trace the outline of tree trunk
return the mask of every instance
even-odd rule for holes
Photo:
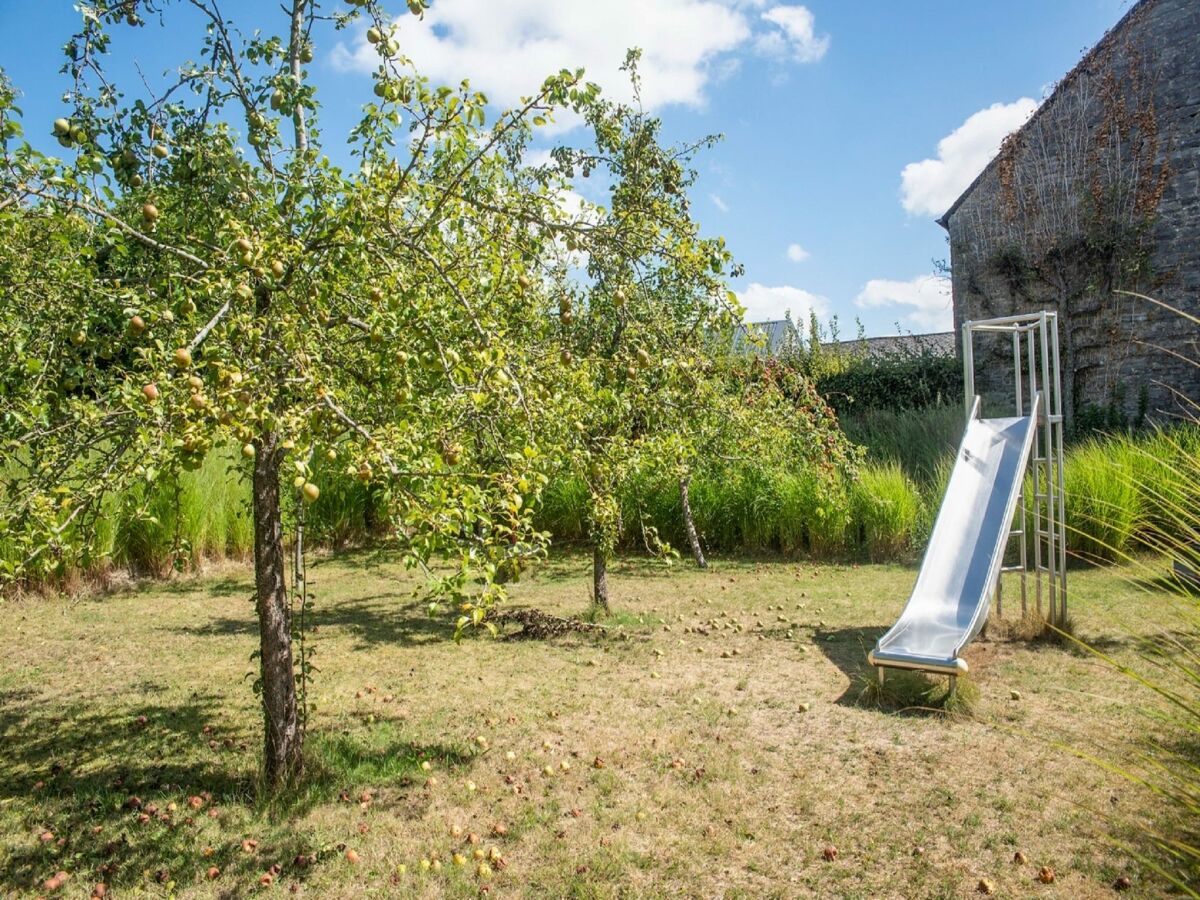
[[[266,782],[272,788],[296,781],[303,770],[302,735],[299,722],[285,575],[285,561],[280,500],[280,453],[277,436],[272,433],[262,439],[255,460],[253,478],[253,495],[256,607],[260,630],[261,680],[265,728],[264,760]]]
[[[695,525],[690,503],[689,492],[690,476],[684,476],[679,481],[682,511],[686,533],[695,561],[699,568],[704,569],[707,565]]]
[[[610,609],[607,576],[607,558],[601,547],[597,543],[594,547],[593,558],[593,569],[594,603],[607,613]]]

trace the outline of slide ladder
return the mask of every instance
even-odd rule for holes
[[[963,351],[968,421],[913,592],[895,625],[881,637],[867,658],[883,677],[886,668],[913,669],[949,675],[952,679],[968,670],[961,652],[986,627],[993,595],[999,608],[1002,572],[1020,574],[1022,616],[1027,612],[1028,573],[1035,578],[1037,612],[1041,616],[1045,577],[1052,624],[1061,625],[1066,620],[1065,525],[1063,518],[1062,418],[1056,314],[1047,311],[1034,314],[969,322],[963,325]],[[1011,334],[1016,416],[981,418],[982,399],[974,393],[974,335],[979,334]],[[1011,537],[1019,537],[1019,562],[1006,568],[1003,560]]]

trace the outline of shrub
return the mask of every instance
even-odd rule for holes
[[[941,353],[930,348],[862,356],[840,370],[817,378],[816,384],[819,392],[840,413],[860,409],[920,409],[930,406],[954,405],[961,401],[963,386],[961,366],[955,356]]]

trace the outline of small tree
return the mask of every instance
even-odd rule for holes
[[[688,166],[693,155],[716,140],[710,137],[688,146],[663,146],[659,141],[661,122],[639,107],[638,53],[631,52],[623,69],[632,77],[633,103],[597,102],[587,110],[587,120],[594,134],[594,147],[555,150],[555,163],[564,175],[601,173],[610,179],[609,205],[587,210],[588,218],[609,237],[608,252],[589,254],[580,279],[560,265],[556,277],[563,358],[571,370],[570,394],[577,405],[571,419],[571,467],[589,486],[588,528],[593,550],[593,601],[599,608],[609,609],[607,565],[620,534],[621,516],[618,488],[639,466],[639,459],[659,453],[656,408],[691,384],[708,332],[729,326],[738,312],[722,281],[732,264],[722,239],[703,239],[690,215],[686,191],[696,175]]]

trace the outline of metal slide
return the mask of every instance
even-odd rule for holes
[[[868,659],[877,667],[916,669],[954,675],[967,672],[967,664],[959,655],[987,622],[991,594],[995,588],[1035,437],[1041,398],[1039,394],[1028,417],[978,419],[979,401],[976,397],[914,590],[898,621],[878,642]]]

